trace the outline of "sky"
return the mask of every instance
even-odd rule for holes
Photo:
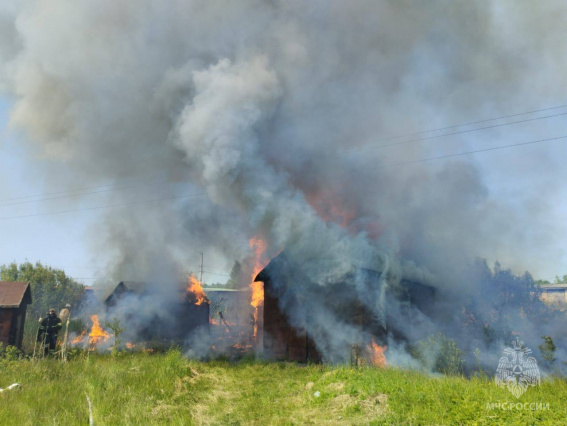
[[[93,261],[84,242],[89,227],[92,223],[93,213],[84,212],[6,219],[13,216],[23,216],[59,210],[57,205],[47,205],[32,202],[23,204],[6,206],[6,204],[36,200],[39,197],[27,197],[48,192],[56,192],[61,188],[48,188],[43,186],[41,173],[34,169],[34,163],[27,161],[17,136],[8,127],[11,102],[6,97],[0,98],[0,119],[1,137],[0,148],[1,186],[0,193],[1,205],[1,228],[0,263],[5,264],[13,262],[21,263],[27,260],[33,262],[39,261],[46,265],[62,269],[69,275],[88,285],[93,281],[99,268]]]

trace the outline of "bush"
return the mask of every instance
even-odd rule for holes
[[[458,375],[463,374],[464,361],[463,357],[463,353],[453,339],[449,338],[439,331],[425,340],[420,341],[412,350],[412,355],[425,366],[428,370],[448,375]]]
[[[4,344],[0,342],[0,365],[11,362],[16,361],[22,358],[23,354],[19,349],[14,346],[9,345],[5,346]]]
[[[555,355],[556,350],[556,346],[553,341],[553,339],[549,336],[544,336],[542,336],[544,343],[537,346],[540,352],[544,361],[548,368],[552,368],[556,360]]]

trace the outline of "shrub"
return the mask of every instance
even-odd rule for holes
[[[459,375],[463,373],[464,362],[463,357],[463,353],[453,339],[449,338],[439,331],[425,340],[420,341],[413,349],[412,354],[429,370],[447,375]]]
[[[552,368],[556,360],[555,355],[556,350],[556,346],[553,341],[552,337],[543,335],[542,338],[544,340],[544,344],[538,345],[538,348],[546,365],[550,368]]]

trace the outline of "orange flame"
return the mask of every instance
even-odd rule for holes
[[[89,344],[95,346],[102,342],[106,342],[110,336],[99,324],[99,320],[97,315],[92,315],[91,320],[93,323],[89,337]]]
[[[259,307],[263,305],[264,301],[264,291],[263,282],[254,282],[255,278],[267,263],[267,261],[263,258],[267,247],[265,242],[257,237],[255,237],[249,240],[250,247],[254,253],[254,263],[250,286],[251,290],[251,305],[254,309],[254,324],[253,337],[255,341],[257,339]]]
[[[126,342],[125,347],[128,349],[132,349],[136,347],[138,345],[136,345],[131,342]]]
[[[321,219],[326,222],[333,222],[348,230],[351,234],[357,235],[363,231],[370,240],[376,240],[382,235],[383,229],[378,216],[372,217],[367,217],[363,220],[359,222],[359,213],[354,205],[349,198],[349,192],[344,188],[337,188],[333,189],[324,189],[314,192],[306,194],[306,200]]]
[[[81,343],[86,333],[86,330],[83,330],[81,334],[76,337],[76,338],[71,341],[71,344],[77,344]]]
[[[369,355],[369,360],[371,365],[376,367],[385,368],[387,364],[386,363],[385,351],[387,350],[387,346],[379,346],[372,337],[371,342],[368,346],[367,344],[367,348]]]
[[[200,305],[207,300],[206,296],[202,288],[200,281],[196,279],[196,278],[192,273],[189,277],[189,285],[187,291],[195,296],[196,302],[195,300],[195,305]]]
[[[346,199],[338,194],[331,190],[322,190],[306,195],[306,200],[324,222],[333,222],[338,224],[344,228],[348,228],[350,224],[356,217],[356,211],[350,205]]]

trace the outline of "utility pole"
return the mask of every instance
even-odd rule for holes
[[[200,280],[201,286],[203,283],[203,252],[200,252],[200,271]]]

